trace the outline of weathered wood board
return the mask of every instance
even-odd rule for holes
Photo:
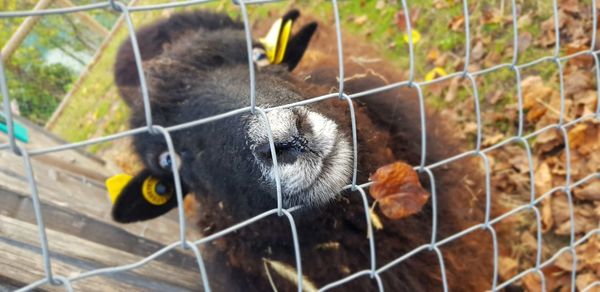
[[[178,223],[172,215],[142,223],[124,225],[114,222],[110,217],[110,204],[104,185],[104,179],[118,171],[102,160],[80,150],[68,150],[31,157],[31,161],[41,204],[41,208],[48,238],[53,274],[65,277],[95,269],[136,263],[167,245],[179,240]],[[22,157],[18,156],[7,150],[0,150],[0,291],[16,289],[45,278],[36,220],[33,210],[31,195]],[[202,291],[202,284],[196,260],[193,253],[177,248],[135,270],[87,278],[72,284],[75,291]],[[24,121],[30,131],[31,142],[25,146],[30,149],[60,145],[61,141],[42,129]],[[38,288],[44,291],[64,291],[64,287],[45,285]],[[198,239],[198,234],[189,229],[190,240]],[[0,144],[7,142],[7,136],[0,133]]]

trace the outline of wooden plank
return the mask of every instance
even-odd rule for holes
[[[90,241],[132,254],[142,257],[147,256],[164,247],[164,245],[155,241],[132,234],[126,231],[70,210],[57,207],[42,203],[41,208],[46,228],[62,233],[77,237],[84,240]],[[34,225],[36,225],[36,219],[34,215],[31,199],[19,195],[15,193],[0,189],[0,214],[21,221]],[[197,269],[196,261],[191,253],[175,250],[154,260],[165,263],[189,270]]]
[[[41,201],[47,204],[65,209],[74,210],[79,213],[83,214],[137,235],[142,235],[147,238],[165,244],[169,244],[179,240],[177,232],[178,223],[170,219],[163,217],[149,221],[131,224],[119,224],[113,221],[110,216],[111,205],[104,186],[83,176],[78,177],[64,172],[60,169],[34,160],[32,164]],[[29,197],[29,188],[21,158],[5,151],[0,151],[0,187]]]
[[[68,142],[42,127],[22,117],[13,115],[13,118],[27,127],[30,131],[31,138],[28,146],[35,147],[44,147],[67,144]],[[98,166],[106,166],[106,161],[88,152],[82,147],[78,148],[74,148],[69,150],[58,152],[61,153],[65,153],[73,157],[82,157],[85,159],[79,159],[86,164],[90,164]]]
[[[1,272],[3,276],[9,279],[18,279],[17,282],[28,283],[36,282],[44,277],[43,267],[40,254],[34,252],[13,246],[0,240],[0,262]],[[74,288],[83,291],[133,291],[137,287],[120,282],[108,279],[105,277],[92,277],[73,284]],[[53,261],[52,266],[54,272],[59,275],[69,275],[78,269],[61,261]],[[65,291],[64,287],[60,286],[44,285],[41,289],[49,291]]]
[[[105,181],[109,176],[103,174],[96,170],[92,170],[88,168],[83,167],[73,163],[70,163],[64,160],[52,155],[41,155],[39,156],[34,156],[33,160],[39,161],[57,168],[59,168],[64,171],[69,172],[73,175],[83,176],[95,181],[101,182]]]
[[[97,267],[112,267],[135,263],[143,259],[142,257],[125,252],[89,241],[67,234],[61,233],[51,229],[47,229],[46,232],[48,237],[49,247],[52,254],[58,254],[61,258],[65,257],[73,259],[77,261],[82,261]],[[155,261],[151,261],[143,267],[132,270],[129,273],[145,278],[146,281],[142,281],[141,285],[155,281],[162,283],[167,283],[183,289],[198,290],[201,288],[201,278],[198,272],[190,271]],[[38,226],[0,215],[0,238],[9,238],[22,244],[34,246],[39,245]]]

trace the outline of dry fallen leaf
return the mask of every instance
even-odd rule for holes
[[[574,94],[579,92],[583,92],[589,89],[593,89],[592,78],[591,74],[583,70],[578,70],[569,73],[565,78],[564,89],[564,93],[566,96],[570,96]]]
[[[544,153],[552,150],[556,147],[560,146],[564,143],[563,138],[561,134],[558,130],[554,129],[549,130],[545,131],[538,135],[534,145],[535,149],[536,147],[536,152],[540,153]]]
[[[486,53],[485,48],[483,42],[480,41],[475,44],[476,45],[472,48],[471,53],[472,57],[474,61],[480,61],[484,57]]]
[[[464,31],[464,27],[465,19],[463,15],[459,15],[461,16],[454,17],[448,25],[449,28],[454,31]]]
[[[572,252],[566,251],[560,255],[554,263],[554,266],[558,267],[563,270],[570,272],[573,270],[573,257],[571,253]],[[577,265],[576,267],[578,271],[579,270],[581,269],[581,265]]]
[[[500,278],[503,279],[509,279],[513,277],[517,274],[518,270],[518,263],[515,259],[508,257],[500,257],[499,260],[499,267],[498,265]]]
[[[489,137],[487,137],[485,138],[482,143],[482,146],[487,147],[487,146],[491,146],[503,140],[504,139],[504,135],[500,133],[497,134]]]
[[[427,55],[427,61],[430,62],[435,62],[440,56],[440,51],[435,48],[434,48],[430,50]]]
[[[569,131],[568,136],[569,141],[569,145],[571,149],[576,149],[580,147],[585,141],[585,132],[588,126],[587,124],[581,123],[579,124],[578,124]]]
[[[406,31],[406,16],[404,12],[402,11],[400,11],[395,14],[394,19],[395,23],[399,30],[403,32]]]
[[[373,198],[378,201],[379,207],[383,214],[390,219],[401,219],[419,212],[423,207],[429,198],[429,194],[420,184],[417,173],[413,170],[411,166],[402,162],[397,162],[392,164],[381,167],[369,178],[374,182],[370,187],[370,193]]]
[[[564,0],[560,1],[560,9],[567,12],[574,13],[579,13],[580,10],[579,5],[579,1],[577,0]]]
[[[600,244],[599,237],[593,237],[585,243],[577,247],[576,249],[578,256],[578,264],[583,268],[587,268],[597,273],[600,272]]]
[[[576,286],[579,291],[582,291],[587,287],[593,283],[600,280],[600,278],[593,273],[590,272],[582,274],[579,274],[576,279]],[[593,290],[595,289],[587,290],[588,292],[596,291],[600,290],[600,288],[596,287],[599,289]]]
[[[542,291],[541,283],[539,275],[536,273],[531,272],[527,274],[522,278],[523,285],[527,290],[528,291]]]
[[[531,33],[526,31],[519,34],[518,52],[521,53],[526,51],[532,43],[533,41],[533,37]]]
[[[580,189],[576,189],[574,192],[575,196],[582,199],[592,200],[596,200],[596,201],[600,200],[600,181],[595,181],[591,183],[586,185],[582,188]]]
[[[552,188],[552,176],[550,172],[550,168],[546,162],[540,164],[538,168],[534,173],[535,177],[535,181],[536,195],[538,197],[545,194],[547,192]],[[541,202],[542,208],[541,207],[542,223],[542,232],[546,233],[553,227],[554,223],[554,219],[552,209],[552,204],[553,196],[548,196]]]
[[[359,16],[355,18],[353,22],[357,25],[361,25],[365,24],[368,20],[368,16],[366,15],[361,15],[363,16]]]

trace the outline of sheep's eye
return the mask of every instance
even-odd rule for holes
[[[173,160],[173,159],[168,151],[164,152],[159,155],[158,162],[159,166],[165,170],[166,170],[170,171],[172,166]],[[176,163],[177,161],[177,166],[180,167],[181,166],[181,162],[179,157],[176,153],[175,157]]]
[[[267,55],[264,49],[257,47],[255,48],[253,48],[253,61],[257,66],[262,67],[269,65],[270,63],[268,59]]]

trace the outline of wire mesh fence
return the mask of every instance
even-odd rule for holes
[[[530,274],[537,274],[544,291],[546,279],[542,270],[564,253],[572,254],[571,291],[575,291],[578,261],[576,248],[594,236],[600,235],[600,229],[596,228],[580,238],[576,238],[572,189],[600,177],[600,173],[590,173],[582,179],[574,181],[572,175],[568,130],[579,123],[590,121],[600,121],[600,60],[595,49],[597,16],[596,1],[592,1],[592,12],[593,22],[589,49],[566,55],[561,55],[558,0],[552,1],[556,43],[552,54],[524,64],[518,64],[518,50],[513,50],[512,61],[476,71],[470,71],[472,33],[470,27],[469,0],[462,0],[462,11],[464,19],[465,53],[463,69],[441,77],[426,81],[415,81],[415,66],[414,45],[410,17],[405,17],[410,61],[407,80],[353,94],[346,94],[344,90],[344,66],[341,24],[337,0],[332,3],[335,23],[339,72],[339,92],[315,97],[299,102],[278,107],[287,108],[314,103],[332,98],[340,98],[348,101],[351,115],[354,167],[352,181],[346,188],[357,191],[363,199],[367,224],[371,233],[371,226],[365,190],[371,184],[367,182],[357,182],[357,159],[360,153],[357,147],[356,122],[352,100],[359,97],[396,88],[407,87],[415,88],[418,93],[421,113],[425,104],[422,88],[454,78],[463,78],[471,84],[477,129],[474,149],[435,163],[427,165],[425,161],[427,142],[425,132],[421,137],[421,162],[415,169],[428,175],[430,179],[433,205],[433,233],[430,243],[421,246],[387,263],[376,263],[373,236],[368,237],[371,257],[370,268],[353,274],[321,287],[320,291],[329,290],[360,277],[369,277],[375,280],[381,291],[383,287],[379,274],[426,250],[433,251],[438,257],[444,291],[448,290],[443,258],[440,247],[477,230],[487,230],[492,237],[494,274],[491,290],[500,290]],[[66,8],[31,11],[0,12],[0,18],[65,14],[98,9],[111,9],[123,14],[133,47],[145,112],[146,126],[98,138],[52,147],[31,149],[16,143],[4,65],[0,61],[0,91],[3,97],[3,111],[8,127],[8,143],[0,145],[0,151],[8,151],[22,157],[28,181],[41,243],[42,258],[45,277],[18,290],[29,291],[46,284],[63,285],[68,291],[72,291],[72,283],[90,277],[123,272],[139,268],[173,249],[181,248],[191,250],[195,256],[200,274],[199,278],[206,291],[210,291],[210,283],[199,247],[251,224],[270,216],[284,216],[289,222],[295,255],[298,291],[303,289],[301,257],[295,221],[291,213],[302,206],[287,209],[282,207],[281,182],[276,174],[277,206],[273,209],[196,241],[190,241],[186,236],[186,224],[183,211],[183,197],[178,167],[174,163],[171,168],[174,175],[179,212],[179,240],[157,251],[141,261],[127,265],[90,270],[76,275],[56,275],[53,271],[36,182],[30,160],[34,156],[78,148],[147,132],[163,136],[172,158],[176,156],[170,133],[202,124],[216,122],[222,119],[242,113],[251,113],[262,116],[268,126],[266,113],[273,108],[260,108],[256,103],[254,67],[252,61],[252,35],[247,6],[275,1],[265,0],[235,0],[243,20],[249,58],[250,94],[248,98],[248,106],[218,115],[164,128],[154,123],[149,101],[149,96],[131,14],[136,12],[189,6],[200,7],[210,0],[195,0],[153,5],[131,7],[117,1],[112,1]],[[436,231],[437,213],[435,209],[436,196],[435,179],[431,170],[469,156],[479,157],[484,164],[486,207],[484,221],[463,231],[446,238],[437,238]],[[482,143],[482,117],[478,86],[475,78],[503,69],[511,70],[515,76],[518,104],[517,134],[485,148]],[[491,151],[510,144],[520,144],[525,150],[529,167],[530,189],[529,202],[494,218],[491,214],[490,162],[488,156]],[[559,74],[560,110],[558,122],[528,134],[525,129],[521,72],[525,69],[546,62],[555,65]],[[536,262],[534,266],[501,283],[498,275],[499,255],[495,225],[506,218],[525,212],[533,213],[537,226]],[[593,59],[597,83],[598,105],[594,112],[569,121],[565,120],[564,63],[581,56],[589,56]],[[536,194],[535,188],[534,161],[530,141],[544,132],[558,130],[564,142],[566,179],[564,185],[555,187],[543,194]],[[542,260],[542,236],[540,202],[558,192],[565,193],[568,199],[570,228],[568,245],[563,247],[546,261]],[[513,48],[519,48],[518,14],[516,0],[512,0]],[[267,126],[273,165],[278,163],[271,129]],[[401,7],[404,14],[410,16],[411,11],[405,0],[401,0]],[[600,282],[596,281],[581,290],[590,292],[600,286]],[[426,131],[426,117],[421,114],[421,130]]]

